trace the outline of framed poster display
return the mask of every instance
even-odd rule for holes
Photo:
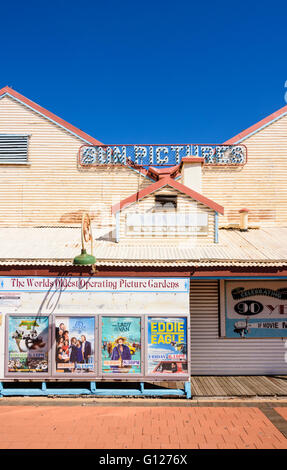
[[[50,338],[50,327],[49,316],[44,316],[17,314],[6,315],[6,351],[5,376],[26,376],[33,377],[49,376],[51,372],[49,356],[51,343]]]
[[[108,316],[104,315],[100,317],[100,339],[101,343],[100,362],[100,372],[102,376],[111,375],[121,377],[132,377],[141,375],[143,371],[142,357],[143,353],[142,334],[143,322],[141,316],[136,316],[114,315]]]
[[[54,357],[53,364],[53,376],[72,374],[74,377],[83,376],[96,375],[97,370],[96,327],[96,317],[83,315],[62,315],[60,316],[55,316],[53,328]]]
[[[180,380],[180,378],[189,375],[189,331],[188,318],[183,316],[148,316],[146,320],[147,351],[146,356],[146,375],[156,377],[161,377],[168,376],[170,380]]]

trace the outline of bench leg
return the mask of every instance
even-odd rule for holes
[[[186,397],[187,399],[191,399],[191,383],[189,382],[185,382],[185,389]]]
[[[96,382],[90,382],[90,389],[93,395],[94,394],[96,393]]]

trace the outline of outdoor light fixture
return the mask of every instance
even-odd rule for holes
[[[93,241],[91,221],[89,216],[87,213],[83,213],[81,227],[81,241],[82,245],[81,254],[75,257],[73,261],[74,266],[75,265],[93,265],[96,263],[96,259],[93,255]],[[88,254],[85,248],[85,241],[87,244],[90,240],[91,242],[91,254]]]

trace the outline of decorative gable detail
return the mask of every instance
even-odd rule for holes
[[[156,243],[161,243],[166,241],[175,243],[182,242],[205,244],[210,244],[217,241],[217,220],[218,212],[222,214],[224,210],[221,206],[170,178],[160,180],[117,204],[112,207],[112,211],[116,216],[116,241],[124,240],[130,242],[142,240]]]

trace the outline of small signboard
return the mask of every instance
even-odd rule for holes
[[[169,292],[176,293],[189,293],[189,280],[186,278],[144,278],[96,277],[48,277],[32,276],[14,277],[4,276],[0,278],[0,298],[14,299],[12,292],[53,292],[57,291],[66,292],[89,292],[87,293],[107,292],[111,293],[118,292],[122,293],[127,292],[136,292],[149,293],[160,292],[165,293]],[[5,294],[9,291],[9,295]]]
[[[244,281],[226,281],[225,286],[226,307],[225,318],[225,336],[229,338],[238,338],[287,337],[287,285],[286,281]]]

